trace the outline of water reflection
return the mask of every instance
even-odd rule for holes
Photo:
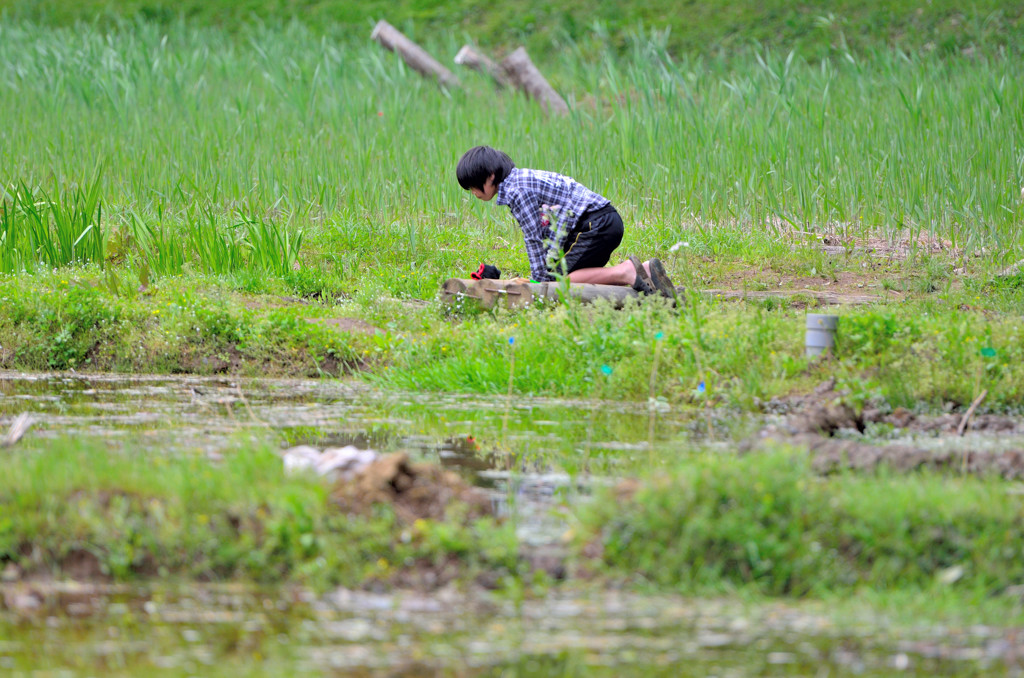
[[[1019,667],[1015,642],[1008,632],[988,627],[952,628],[923,624],[894,633],[870,631],[864,622],[886,629],[885,620],[841,617],[816,604],[742,603],[725,600],[692,600],[671,596],[648,597],[617,592],[557,592],[540,599],[515,600],[488,593],[445,589],[429,594],[388,594],[343,590],[321,595],[297,588],[267,590],[239,585],[191,585],[179,589],[95,585],[41,584],[42,605],[28,614],[0,611],[0,669],[13,674],[63,669],[82,674],[125,675],[377,675],[397,676],[572,675],[921,675],[1006,674]]]

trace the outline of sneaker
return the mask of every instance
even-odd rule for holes
[[[652,286],[665,297],[677,302],[677,294],[674,286],[671,280],[668,276],[660,260],[656,258],[652,258],[649,262]]]
[[[638,257],[634,256],[628,258],[633,265],[636,271],[636,277],[632,287],[635,290],[644,295],[652,295],[657,293],[653,283]]]

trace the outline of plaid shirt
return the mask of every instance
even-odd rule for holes
[[[509,206],[523,233],[532,279],[538,281],[549,281],[554,279],[549,270],[553,268],[554,259],[561,254],[564,241],[583,213],[609,205],[609,200],[588,189],[569,177],[551,172],[527,169],[513,168],[506,178],[499,184],[496,196],[496,204]]]

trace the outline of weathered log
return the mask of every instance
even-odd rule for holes
[[[494,81],[499,88],[503,88],[511,84],[508,77],[499,65],[485,55],[477,51],[471,45],[464,45],[453,59],[455,63],[489,75]]]
[[[610,301],[615,308],[622,308],[628,299],[633,299],[639,296],[638,292],[631,287],[627,286],[606,285],[583,283],[570,283],[567,288],[562,282],[531,283],[535,297],[551,302],[561,301],[563,294],[567,294],[570,298],[577,299],[584,303],[591,303],[600,299]]]
[[[630,287],[621,286],[572,283],[567,287],[559,283],[524,283],[507,280],[489,280],[449,279],[441,286],[440,299],[446,306],[455,311],[487,310],[500,306],[514,309],[526,307],[535,300],[556,303],[562,299],[563,293],[584,303],[589,303],[602,299],[609,301],[617,308],[621,308],[628,299],[636,298],[639,294]]]
[[[0,448],[12,446],[19,441],[34,423],[32,417],[27,413],[21,413],[14,421],[11,425],[6,435],[0,437]]]
[[[371,38],[389,50],[398,53],[409,66],[424,76],[435,79],[442,85],[449,88],[454,88],[460,85],[458,78],[414,42],[384,20],[380,20],[372,31]]]
[[[533,98],[537,100],[545,111],[562,115],[569,114],[568,106],[562,97],[552,88],[544,77],[534,65],[523,47],[519,47],[501,61],[501,67],[512,83]]]
[[[534,297],[531,284],[497,280],[449,279],[443,283],[440,295],[442,302],[452,310],[470,312],[480,310],[488,310],[498,306],[504,306],[510,309],[526,307],[531,303]]]

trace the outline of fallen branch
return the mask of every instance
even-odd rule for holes
[[[562,97],[552,88],[544,77],[534,65],[523,47],[519,47],[505,58],[501,63],[502,69],[514,85],[539,102],[542,108],[547,112],[565,115],[569,113],[568,106]]]
[[[408,65],[425,77],[436,79],[441,85],[450,88],[459,87],[459,79],[414,42],[384,20],[380,20],[376,25],[370,37],[388,50],[398,53]]]
[[[959,424],[957,431],[957,436],[963,436],[966,430],[969,420],[973,415],[977,407],[984,399],[987,395],[987,389],[984,389],[973,401],[966,412],[963,416]]]
[[[511,84],[509,78],[498,64],[483,54],[477,51],[471,45],[464,45],[453,59],[455,63],[489,75],[494,81],[499,88],[503,88]]]
[[[0,441],[0,448],[12,446],[18,442],[30,428],[33,423],[32,419],[28,413],[22,413],[15,419],[6,435]]]

